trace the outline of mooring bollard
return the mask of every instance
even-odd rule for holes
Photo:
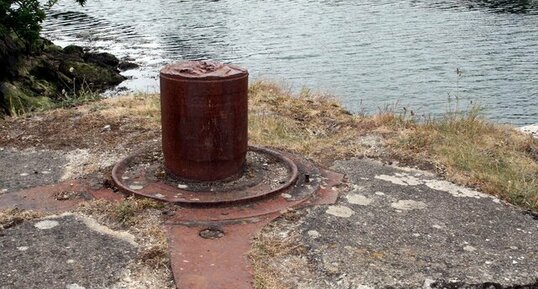
[[[160,72],[162,143],[165,170],[172,177],[194,181],[210,181],[226,179],[240,174],[245,163],[248,144],[248,71],[237,66],[211,61],[187,61],[165,66]]]

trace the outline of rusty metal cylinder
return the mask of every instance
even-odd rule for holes
[[[240,174],[245,164],[248,144],[248,71],[239,67],[214,61],[186,61],[165,66],[160,72],[162,143],[165,170],[171,177],[195,181],[211,181],[220,180],[236,176]]]

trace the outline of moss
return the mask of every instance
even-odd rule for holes
[[[18,89],[16,85],[7,82],[3,82],[5,83],[0,84],[0,92],[3,96],[4,103],[2,105],[7,110],[10,115],[18,115],[34,110],[52,107],[52,103],[50,98],[44,97],[35,97],[31,94],[25,91]]]
[[[31,53],[21,48],[16,41],[8,37],[4,39],[0,38],[0,65],[5,69],[0,72],[0,83],[9,83],[3,86],[0,96],[0,114],[19,114],[38,109],[45,109],[53,107],[79,105],[99,98],[99,93],[120,83],[126,79],[119,72],[118,67],[119,61],[114,55],[107,53],[86,53],[82,47],[72,45],[62,48],[45,39],[40,39],[36,44],[36,50]],[[50,105],[52,100],[55,105]]]
[[[100,89],[104,86],[115,85],[121,83],[125,78],[111,70],[94,64],[90,64],[82,62],[68,61],[61,64],[59,68],[62,73],[75,79],[75,83],[79,83],[78,85],[82,86],[84,84],[88,85],[92,89]]]
[[[43,80],[34,80],[31,86],[32,90],[39,95],[46,96],[51,96],[56,94],[57,90],[55,85],[47,81]]]

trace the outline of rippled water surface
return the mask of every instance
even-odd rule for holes
[[[473,102],[484,107],[487,116],[496,121],[519,125],[538,123],[538,0],[517,1],[471,0],[353,0],[229,0],[213,1],[191,0],[89,0],[85,7],[80,7],[70,0],[63,0],[49,12],[50,17],[44,24],[44,34],[60,45],[74,43],[113,53],[121,57],[127,57],[142,65],[141,69],[125,72],[134,78],[121,84],[131,90],[158,91],[158,69],[168,62],[184,59],[213,59],[236,63],[248,68],[253,78],[266,78],[285,82],[298,92],[303,86],[337,95],[347,108],[355,112],[375,112],[388,106],[400,112],[405,107],[419,114],[436,115],[445,112],[451,107],[467,108]]]

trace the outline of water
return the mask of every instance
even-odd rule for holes
[[[343,104],[351,111],[372,113],[388,107],[398,112],[408,109],[419,115],[438,115],[456,107],[462,109],[474,104],[482,105],[486,116],[494,121],[519,125],[538,123],[538,0],[315,0],[229,0],[213,1],[191,0],[89,0],[85,7],[80,7],[70,0],[62,0],[49,13],[50,17],[44,23],[44,35],[62,46],[73,43],[113,53],[120,57],[131,58],[143,67],[125,73],[133,79],[120,84],[131,91],[158,91],[158,70],[165,64],[180,59],[214,59],[238,64],[248,68],[253,79],[261,78],[282,81],[296,91],[305,87],[339,96]]]

